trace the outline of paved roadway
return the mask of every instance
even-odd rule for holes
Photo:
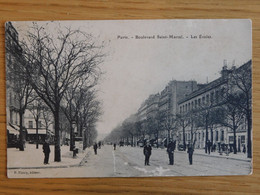
[[[200,155],[194,154],[193,159],[193,165],[189,165],[188,160],[188,154],[185,152],[175,152],[174,157],[174,166],[168,165],[168,156],[165,149],[153,149],[151,158],[150,159],[150,166],[144,166],[144,160],[143,149],[138,147],[118,147],[115,151],[111,145],[106,145],[99,149],[97,155],[94,155],[94,151],[89,150],[84,160],[85,162],[80,167],[60,168],[31,169],[27,170],[14,170],[17,171],[22,171],[29,172],[28,176],[31,177],[136,177],[159,176],[188,176],[211,175],[243,175],[251,173],[251,163],[245,160],[226,159],[226,158],[215,157],[208,155]],[[21,177],[27,174],[19,174]]]

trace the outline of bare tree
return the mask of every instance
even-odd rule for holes
[[[237,105],[242,103],[243,99],[243,98],[239,97],[242,96],[238,94],[237,96],[234,94],[230,95],[230,93],[226,98],[226,102],[222,107],[222,111],[221,115],[225,117],[221,118],[223,119],[219,121],[221,125],[225,126],[231,129],[233,133],[233,144],[234,154],[238,153],[237,152],[237,150],[236,133],[237,129],[243,120],[244,118],[244,113],[240,111],[242,110]]]
[[[251,139],[252,123],[252,73],[251,68],[252,62],[251,60],[246,63],[240,67],[238,68],[233,67],[232,71],[228,78],[228,83],[225,90],[226,97],[229,97],[228,105],[229,105],[236,110],[237,114],[236,113],[235,118],[237,122],[235,122],[234,126],[236,126],[239,121],[241,117],[239,112],[243,112],[247,122],[247,156],[248,158],[252,158],[252,143]],[[231,116],[232,114],[232,108],[230,112]]]
[[[178,114],[176,117],[178,125],[178,126],[182,128],[183,144],[183,148],[185,152],[186,149],[186,140],[185,133],[186,129],[189,125],[190,124],[189,115],[188,113],[181,113],[182,114]]]
[[[44,125],[46,129],[47,130],[51,129],[50,128],[50,125],[54,124],[53,123],[53,116],[49,108],[49,107],[44,104],[43,106],[42,104],[42,114],[44,121]]]
[[[170,114],[164,113],[160,113],[161,123],[164,129],[166,129],[167,133],[167,146],[169,143],[169,141],[171,137],[171,131],[177,131],[177,129],[178,121],[176,117]]]
[[[81,100],[82,100],[76,116],[77,117],[76,122],[77,122],[79,131],[78,131],[81,136],[82,134],[84,138],[82,143],[86,146],[94,141],[93,138],[95,137],[93,137],[91,132],[96,130],[95,129],[96,123],[99,119],[99,118],[102,113],[101,107],[101,103],[96,99],[96,92],[92,90],[88,90],[83,93],[84,95]]]
[[[108,142],[118,143],[122,136],[122,132],[121,125],[118,126],[111,131],[111,132],[104,140]]]
[[[92,40],[92,37],[78,30],[74,30],[67,28],[60,29],[54,34],[46,30],[44,26],[40,26],[35,22],[33,26],[26,37],[27,39],[21,44],[23,48],[23,54],[26,63],[23,64],[28,81],[40,98],[42,98],[49,107],[53,114],[55,123],[55,139],[54,137],[55,144],[54,161],[61,161],[60,151],[59,122],[60,122],[59,115],[61,107],[61,103],[68,88],[73,83],[77,83],[78,80],[84,78],[84,80],[92,82],[99,77],[100,73],[98,66],[102,61],[104,56],[101,52],[101,47],[97,47]],[[56,38],[55,35],[59,35]]]
[[[91,86],[86,87],[85,81],[81,79],[79,79],[78,82],[72,84],[74,85],[70,86],[69,86],[64,96],[64,101],[63,105],[65,105],[61,107],[66,117],[70,124],[70,148],[71,152],[73,150],[74,142],[74,131],[72,125],[73,121],[77,122],[76,121],[78,117],[79,112],[82,106],[86,100],[86,97],[88,97],[88,94],[91,87],[95,85],[95,81]]]
[[[44,102],[38,97],[36,96],[38,95],[34,94],[32,95],[35,96],[34,101],[31,102],[28,106],[28,110],[31,112],[36,123],[36,149],[38,149],[39,141],[39,123],[40,119],[43,114],[43,106]],[[47,133],[47,128],[46,130],[46,135]]]
[[[161,124],[160,123],[161,121],[159,112],[157,112],[156,115],[152,116],[149,117],[147,121],[148,121],[148,125],[150,134],[153,134],[155,138],[156,142],[157,148],[159,147],[158,138],[159,138],[160,126]]]
[[[194,111],[190,113],[192,114],[196,113],[199,117],[197,117],[198,121],[198,125],[201,126],[205,127],[205,153],[209,152],[208,151],[208,146],[207,148],[209,137],[209,128],[211,131],[211,145],[213,142],[213,126],[217,124],[219,119],[216,115],[217,112],[216,111],[219,106],[223,104],[223,98],[219,100],[210,100],[208,95],[208,98],[202,97],[202,102],[199,103],[197,107],[192,110]],[[221,93],[223,93],[223,89],[221,89]]]

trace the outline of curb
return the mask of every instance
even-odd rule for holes
[[[7,170],[20,169],[39,169],[54,168],[66,168],[75,167],[79,166],[79,164],[75,164],[73,165],[69,165],[55,166],[48,166],[34,167],[11,167],[7,168]]]
[[[79,163],[70,165],[66,165],[54,166],[46,166],[30,167],[7,167],[7,170],[22,169],[40,169],[55,168],[67,168],[76,167],[83,166],[87,157],[89,156],[90,150],[82,159]]]

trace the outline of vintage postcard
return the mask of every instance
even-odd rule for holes
[[[7,172],[9,178],[106,177],[192,176],[247,175],[252,173],[252,35],[251,21],[246,19],[223,19],[209,20],[135,20],[79,21],[46,21],[6,22],[5,29],[6,64]]]

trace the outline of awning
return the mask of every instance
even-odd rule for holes
[[[20,127],[16,125],[12,124],[11,124],[16,130],[20,130]]]
[[[36,134],[36,129],[27,129],[27,134]],[[46,129],[38,129],[38,134],[41,134],[46,135],[46,131],[47,133]]]
[[[18,135],[19,133],[19,131],[9,125],[7,125],[7,129],[9,134],[11,134]]]

